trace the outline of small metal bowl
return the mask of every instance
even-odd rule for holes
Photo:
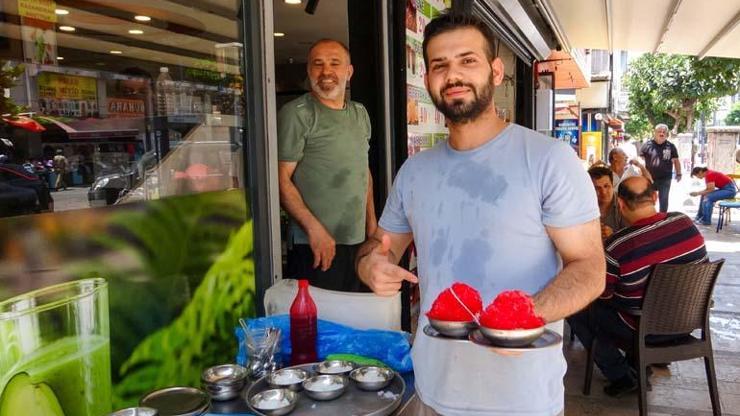
[[[271,387],[278,388],[286,388],[292,391],[298,392],[303,389],[303,382],[309,377],[309,373],[303,369],[295,368],[286,368],[284,369],[278,370],[268,375],[266,381]],[[279,378],[291,377],[297,381],[290,383],[285,383],[285,381]]]
[[[322,362],[318,364],[316,368],[316,372],[320,374],[335,375],[347,375],[355,368],[355,364],[353,362],[340,360],[328,360]]]
[[[364,367],[361,367],[352,371],[349,376],[356,384],[359,389],[367,391],[377,391],[387,386],[391,382],[395,375],[394,371],[388,368],[373,366],[368,366]],[[376,380],[368,380],[370,377],[378,379]]]
[[[308,379],[303,383],[304,393],[315,400],[324,401],[332,400],[342,395],[346,390],[349,384],[346,377],[339,375],[318,375]],[[340,386],[333,389],[329,390],[327,386]]]
[[[230,400],[236,398],[245,386],[248,372],[246,368],[233,364],[226,364],[209,368],[202,373],[201,380],[204,388],[213,400],[220,401]]]
[[[146,407],[131,407],[124,409],[118,410],[109,414],[108,416],[157,416],[158,414],[157,410],[152,408]]]
[[[285,415],[293,411],[299,399],[298,393],[287,389],[269,389],[256,394],[249,399],[250,406],[262,413],[268,416],[280,416]],[[264,401],[281,401],[283,400],[287,400],[288,404],[277,408],[272,408],[272,406],[259,407],[261,403],[264,406]]]
[[[545,332],[545,326],[531,329],[527,329],[505,330],[489,328],[481,326],[480,330],[484,337],[490,341],[493,344],[504,347],[513,347],[511,348],[523,347],[529,345],[539,338]]]
[[[475,321],[452,321],[438,320],[429,318],[430,325],[441,334],[450,337],[458,338],[467,337],[469,333],[476,329],[478,326]]]

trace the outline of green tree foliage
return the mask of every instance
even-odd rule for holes
[[[8,114],[15,115],[23,110],[23,107],[16,105],[10,97],[6,97],[3,93],[4,89],[8,89],[16,85],[18,77],[22,75],[24,71],[24,65],[19,65],[13,66],[7,61],[0,59],[0,115]]]
[[[736,102],[733,106],[730,112],[725,119],[725,123],[728,125],[740,125],[740,102]]]
[[[651,136],[652,130],[652,126],[648,120],[642,114],[636,113],[630,114],[630,119],[626,121],[625,126],[625,132],[632,136],[633,138],[637,139],[641,139],[646,138]]]
[[[740,60],[723,58],[707,58],[700,60],[693,56],[658,54],[645,54],[631,63],[623,83],[628,90],[630,103],[629,110],[632,117],[647,121],[652,125],[664,122],[676,132],[691,131],[696,118],[711,113],[716,107],[717,98],[737,93],[740,89]]]

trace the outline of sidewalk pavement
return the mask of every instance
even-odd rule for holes
[[[710,322],[714,347],[716,369],[723,414],[727,416],[740,416],[740,210],[734,210],[732,220],[719,233],[715,232],[717,213],[716,208],[711,227],[700,226],[711,260],[724,258],[725,262],[714,291],[715,305],[711,313]],[[674,363],[666,369],[655,369],[651,380],[653,387],[648,396],[650,415],[661,416],[703,416],[712,414],[703,361],[698,359]],[[570,345],[566,338],[564,348],[568,366],[568,372],[565,378],[566,394],[566,405],[565,414],[569,416],[594,415],[612,416],[637,415],[637,395],[631,394],[615,400],[601,392],[606,380],[595,367],[591,396],[582,396],[586,356],[585,351],[578,341]],[[692,217],[696,214],[698,199],[687,196],[690,191],[703,189],[703,182],[685,176],[681,183],[673,182],[670,196],[669,211],[681,211]]]

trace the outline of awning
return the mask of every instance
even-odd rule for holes
[[[9,117],[2,117],[3,121],[12,126],[36,133],[45,131],[47,129],[36,121],[29,117],[25,116],[19,116],[13,117],[7,116]]]
[[[552,51],[547,59],[536,63],[538,73],[549,72],[553,73],[555,82],[554,89],[558,90],[567,89],[579,89],[589,87],[590,82],[583,73],[590,75],[590,69],[586,70],[580,55],[577,50],[572,50],[573,56],[567,52],[563,51]]]
[[[740,0],[570,0],[535,0],[566,50],[577,48],[611,50],[625,50],[658,53],[693,55],[700,57],[709,56],[740,58]]]
[[[122,127],[116,128],[103,124],[107,121],[112,122],[126,123],[127,119],[106,119],[94,120],[90,119],[79,122],[74,127],[68,124],[51,117],[41,116],[37,117],[55,128],[57,132],[61,130],[62,134],[71,141],[114,141],[124,139],[129,141],[136,140],[139,133],[139,129]]]

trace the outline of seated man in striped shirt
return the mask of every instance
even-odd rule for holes
[[[629,362],[619,349],[633,345],[637,324],[636,316],[628,311],[640,309],[648,279],[654,265],[662,263],[673,264],[702,263],[708,260],[703,237],[690,218],[681,213],[658,213],[655,209],[657,194],[649,180],[644,177],[631,177],[622,181],[618,189],[618,204],[623,217],[629,226],[615,233],[604,242],[607,266],[606,285],[604,293],[586,309],[568,319],[569,324],[584,345],[589,346],[594,338],[598,340],[598,347],[595,352],[595,362],[610,383],[603,389],[609,396],[619,396],[637,389],[636,374]],[[666,337],[647,340],[653,342],[667,341]],[[591,320],[587,317],[590,309]]]

